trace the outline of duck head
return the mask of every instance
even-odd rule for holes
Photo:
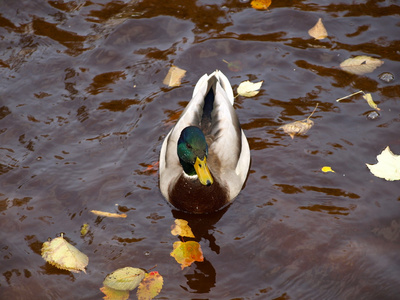
[[[209,186],[213,183],[213,179],[207,165],[208,146],[204,135],[200,128],[193,126],[188,126],[182,130],[178,143],[177,152],[180,162],[185,173],[190,176],[197,175],[200,183],[204,185]]]

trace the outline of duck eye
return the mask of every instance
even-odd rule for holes
[[[186,145],[188,149],[192,149],[192,147],[188,142]]]

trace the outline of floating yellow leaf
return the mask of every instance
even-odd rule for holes
[[[181,264],[181,268],[183,269],[188,266],[189,266],[195,261],[202,262],[204,259],[200,244],[197,242],[193,241],[183,242],[178,241],[173,244],[173,250],[170,255],[175,258],[178,263]]]
[[[61,237],[56,238],[50,241],[44,242],[42,246],[41,253],[42,257],[49,263],[55,266],[55,267],[73,272],[78,273],[82,271],[86,273],[85,268],[87,265],[89,260],[87,256],[65,240],[61,234]]]
[[[260,89],[263,82],[264,81],[261,81],[257,83],[253,83],[249,81],[245,81],[241,82],[237,89],[238,94],[245,97],[252,97],[258,94]]]
[[[322,22],[322,20],[320,17],[317,22],[308,32],[308,34],[316,39],[323,39],[327,37],[328,35],[328,34]]]
[[[120,214],[114,213],[106,212],[95,210],[91,210],[92,213],[99,216],[105,217],[122,218],[126,218],[127,216],[127,215],[123,213],[124,214]]]
[[[328,166],[323,166],[321,170],[324,172],[334,172],[335,174],[335,172],[332,168]]]
[[[372,72],[378,67],[379,67],[385,62],[379,59],[366,56],[355,56],[357,57],[347,59],[340,64],[341,69],[349,73],[360,75],[361,75]]]
[[[82,225],[80,232],[82,236],[85,236],[88,232],[90,227],[89,224],[86,223]]]
[[[364,94],[363,95],[363,97],[367,102],[371,108],[378,110],[380,110],[375,102],[374,102],[370,93],[365,93],[365,92],[361,90],[357,92],[356,92],[341,98],[335,100],[338,102],[345,99],[360,93]]]
[[[181,82],[181,80],[184,76],[186,72],[186,70],[180,69],[180,68],[176,66],[172,66],[169,70],[167,75],[166,76],[163,81],[163,84],[170,86],[168,87],[173,87],[180,86]]]
[[[367,93],[363,95],[363,97],[367,102],[371,108],[378,110],[380,110],[380,108],[378,108],[377,104],[374,102],[370,93]]]
[[[163,277],[156,271],[152,271],[154,272],[147,273],[144,278],[140,284],[138,288],[137,294],[138,300],[145,300],[152,299],[157,296],[160,292],[162,288],[163,284]]]
[[[388,181],[400,180],[400,155],[393,154],[388,145],[377,157],[378,163],[373,165],[369,164],[366,164],[370,171],[377,177],[386,179]]]
[[[145,276],[146,272],[141,269],[137,268],[130,267],[121,268],[116,270],[108,275],[104,280],[103,285],[116,290],[132,290],[136,288],[140,283]]]
[[[176,236],[177,235],[184,237],[190,237],[194,238],[194,236],[192,231],[186,220],[180,219],[175,219],[175,224],[171,226],[171,234]]]
[[[105,300],[128,300],[129,298],[129,291],[127,290],[117,290],[110,288],[106,286],[104,286],[99,290],[105,294],[105,297],[102,298]]]
[[[260,10],[264,10],[268,9],[268,8],[271,4],[271,0],[252,0],[251,3],[252,8]]]

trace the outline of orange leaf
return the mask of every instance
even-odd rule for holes
[[[160,292],[162,288],[163,284],[163,277],[156,271],[152,271],[154,272],[147,273],[142,281],[138,287],[137,296],[139,300],[143,300],[152,299],[157,296]]]
[[[195,261],[202,262],[204,259],[200,244],[197,242],[193,241],[183,242],[178,241],[173,244],[173,246],[174,250],[172,251],[170,255],[175,258],[178,263],[181,264],[181,268],[183,269],[188,266],[189,266]]]
[[[252,8],[260,10],[264,10],[268,9],[268,8],[271,4],[271,0],[252,0],[251,3]]]
[[[174,235],[178,235],[184,237],[190,237],[194,238],[193,232],[189,226],[187,221],[182,219],[175,219],[175,224],[171,226],[171,234]]]

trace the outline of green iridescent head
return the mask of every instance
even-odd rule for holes
[[[177,153],[181,164],[183,169],[187,175],[197,175],[201,183],[208,186],[213,183],[213,179],[207,165],[206,161],[208,153],[208,146],[204,135],[202,131],[197,127],[193,126],[189,126],[182,130],[180,137],[178,141]]]

